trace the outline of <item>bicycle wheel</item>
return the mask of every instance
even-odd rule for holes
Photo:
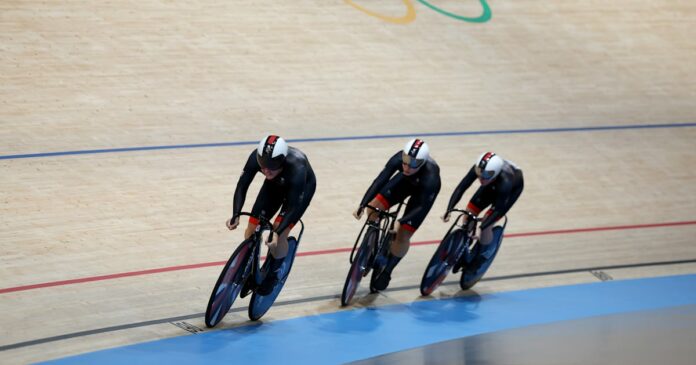
[[[483,252],[484,250],[479,247],[478,252],[471,265],[463,270],[460,280],[460,286],[462,290],[467,290],[474,286],[485,274],[492,263],[499,250],[502,243],[503,231],[503,227],[497,226],[493,228],[493,233],[492,252],[489,258],[485,257]]]
[[[378,232],[377,230],[369,229],[365,234],[351,265],[342,291],[341,301],[341,305],[344,306],[348,305],[355,293],[363,276],[369,269],[368,265],[372,251],[372,247],[377,240]]]
[[[395,237],[395,233],[389,232],[379,248],[379,251],[376,253],[372,263],[372,273],[370,283],[370,293],[376,293],[380,290],[374,289],[374,283],[384,270],[386,266],[387,262],[387,257],[390,249],[391,243]]]
[[[236,299],[251,269],[251,263],[252,243],[247,240],[242,243],[234,252],[224,267],[216,283],[212,292],[206,309],[205,318],[206,326],[210,328],[218,324],[227,313]]]
[[[445,279],[464,247],[465,232],[460,229],[456,229],[451,232],[443,239],[434,253],[423,275],[420,286],[421,295],[426,296],[430,295]]]
[[[251,320],[255,321],[259,319],[270,309],[283,287],[288,277],[293,264],[297,249],[297,240],[293,237],[289,237],[288,240],[289,249],[281,270],[281,276],[271,292],[267,295],[262,295],[255,291],[252,295],[248,309],[248,315]],[[263,265],[262,270],[266,275],[268,273],[269,259],[267,258]]]

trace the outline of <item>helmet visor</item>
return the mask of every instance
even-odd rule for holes
[[[272,170],[279,170],[283,165],[285,159],[282,155],[274,158],[270,158],[267,156],[259,156],[257,153],[257,161],[261,168]]]
[[[414,169],[419,167],[423,164],[425,160],[423,159],[418,159],[411,156],[407,154],[402,152],[402,159],[403,163]]]
[[[476,165],[475,171],[478,177],[484,180],[488,180],[492,179],[495,174],[495,170],[487,170],[483,169],[483,170],[477,166]]]

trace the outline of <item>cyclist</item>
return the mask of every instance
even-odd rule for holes
[[[388,161],[382,171],[373,182],[365,194],[359,206],[353,214],[356,219],[360,219],[366,206],[370,205],[385,211],[394,205],[402,202],[410,195],[410,199],[401,218],[398,222],[395,239],[391,243],[388,255],[384,260],[384,269],[374,282],[374,289],[381,290],[387,289],[393,269],[406,254],[409,248],[411,237],[421,224],[430,210],[440,189],[441,184],[439,166],[429,155],[429,146],[422,139],[413,139],[406,143],[403,150],[396,152]],[[378,214],[373,211],[367,218],[373,222],[377,222]]]
[[[522,170],[513,163],[504,159],[492,152],[486,152],[479,157],[476,162],[455,189],[451,197],[445,213],[441,218],[445,222],[449,221],[451,211],[460,200],[465,192],[472,184],[478,178],[481,185],[468,203],[466,210],[477,216],[484,209],[491,205],[480,225],[480,242],[483,248],[482,255],[487,260],[494,251],[495,245],[490,245],[493,239],[492,230],[494,223],[503,217],[517,200],[522,192],[524,185]]]
[[[239,216],[245,201],[247,191],[252,181],[258,172],[264,174],[265,178],[252,209],[248,224],[244,235],[246,240],[252,236],[258,224],[260,215],[269,219],[280,209],[279,213],[274,222],[273,240],[265,243],[269,248],[270,269],[263,282],[257,290],[259,294],[266,295],[271,292],[282,273],[281,267],[288,252],[288,236],[290,231],[303,215],[310,203],[316,188],[316,180],[314,172],[305,154],[296,148],[289,147],[284,139],[275,135],[269,135],[260,140],[258,146],[249,156],[238,181],[234,196],[232,217],[226,222],[228,229],[235,230],[239,224]]]

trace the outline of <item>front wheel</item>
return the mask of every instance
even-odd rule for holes
[[[451,232],[443,239],[434,253],[423,275],[420,286],[421,295],[426,296],[430,295],[444,280],[448,274],[450,269],[455,263],[464,246],[465,232],[460,229],[456,229]]]
[[[244,241],[233,253],[221,272],[212,292],[206,309],[205,318],[205,325],[210,328],[218,324],[228,312],[241,290],[245,280],[248,276],[251,270],[251,262],[252,244],[248,241]]]
[[[377,240],[378,230],[369,229],[366,233],[360,246],[352,262],[342,291],[341,302],[341,306],[347,306],[350,302],[356,292],[362,277],[367,273],[370,268],[369,267],[370,256],[372,252],[372,247]]]

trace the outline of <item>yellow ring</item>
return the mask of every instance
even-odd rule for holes
[[[351,0],[345,0],[346,3],[359,10],[369,15],[380,19],[384,21],[399,24],[406,24],[411,22],[415,20],[416,16],[416,12],[412,0],[402,0],[407,8],[407,14],[402,17],[392,17],[380,14],[369,10],[352,2]]]

